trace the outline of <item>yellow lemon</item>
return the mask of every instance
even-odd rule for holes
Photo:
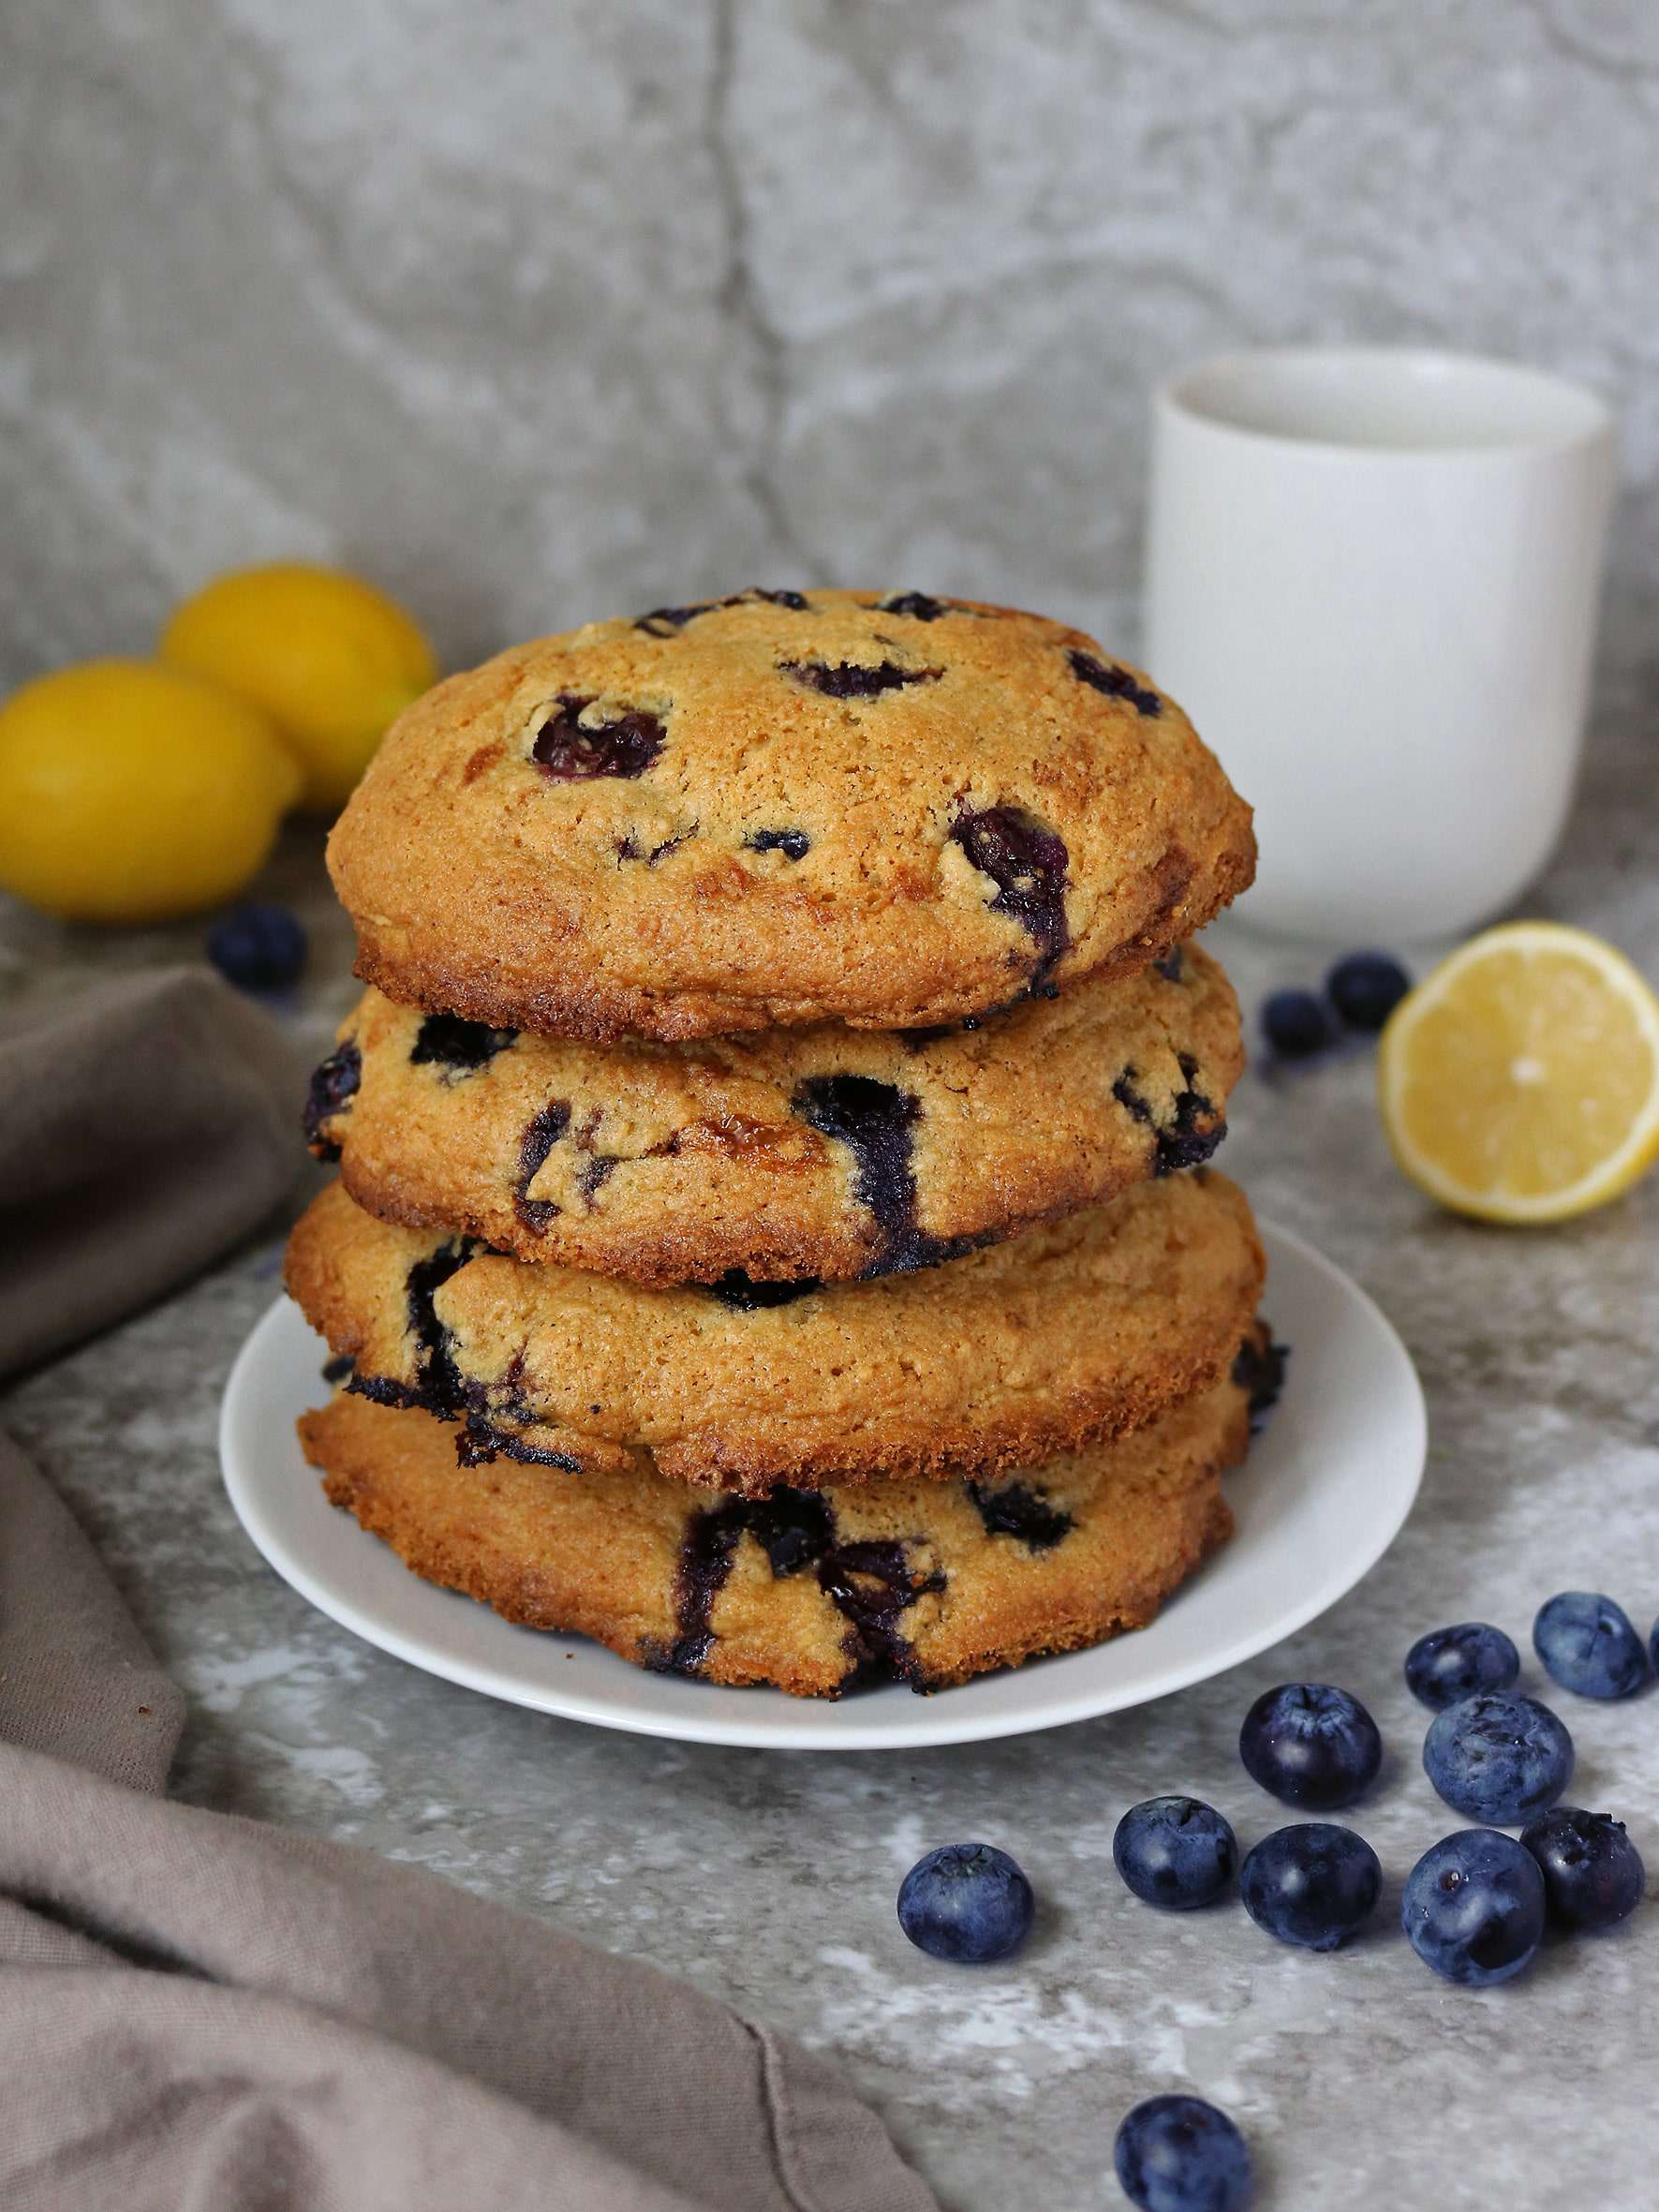
[[[245,703],[193,676],[151,662],[112,659],[66,668],[26,684],[0,707],[0,886],[49,913],[75,920],[126,923],[158,920],[211,907],[239,890],[263,863],[284,812],[298,797],[300,775],[267,719]]]
[[[1380,1104],[1387,1136],[1403,1171],[1425,1192],[1456,1211],[1511,1225],[1555,1223],[1622,1195],[1659,1156],[1659,1000],[1625,957],[1593,935],[1554,924],[1520,923],[1492,928],[1465,944],[1401,1002],[1384,1031],[1379,1060]]]
[[[252,702],[269,716],[304,769],[304,806],[333,812],[344,804],[393,719],[437,678],[432,648],[411,617],[387,595],[349,574],[304,564],[279,564],[232,572],[213,582],[178,607],[160,634],[161,659],[215,681]]]

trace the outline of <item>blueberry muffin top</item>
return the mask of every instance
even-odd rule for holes
[[[550,1260],[655,1284],[716,1280],[734,1268],[758,1280],[866,1277],[927,1266],[1208,1158],[1224,1133],[1224,1105],[1243,1061],[1237,1001],[1218,964],[1190,946],[1130,977],[1088,977],[1057,1000],[1036,999],[974,1026],[885,1033],[831,1023],[732,1038],[588,1045],[422,1013],[368,991],[314,1079],[305,1122],[314,1151],[339,1160],[351,1196],[384,1220],[469,1234],[526,1260]]]
[[[388,1225],[360,1209],[337,1182],[314,1200],[289,1241],[288,1285],[333,1354],[354,1360],[351,1388],[389,1403],[422,1405],[460,1424],[456,1449],[465,1462],[496,1452],[584,1473],[651,1464],[675,1478],[762,1495],[780,1482],[813,1486],[894,1475],[982,1474],[1043,1459],[1141,1425],[1228,1367],[1257,1303],[1265,1265],[1246,1200],[1224,1178],[1202,1168],[1136,1186],[1114,1201],[925,1271],[842,1284],[758,1283],[735,1272],[716,1284],[659,1290],[555,1264],[528,1265],[459,1238]]]
[[[299,1424],[306,1455],[326,1472],[326,1492],[428,1580],[467,1592],[518,1624],[590,1635],[639,1666],[725,1684],[770,1683],[794,1694],[833,1696],[867,1683],[897,1679],[924,1691],[1138,1626],[1232,1527],[1218,1475],[1245,1455],[1249,1425],[1245,1388],[1228,1375],[1133,1435],[1000,1478],[943,1482],[878,1481],[831,1492],[785,1489],[763,1500],[712,1498],[649,1469],[567,1477],[504,1462],[474,1474],[457,1468],[448,1433],[429,1416],[342,1394]]]
[[[1251,882],[1255,855],[1249,811],[1175,703],[1082,632],[1029,614],[911,592],[752,592],[606,622],[514,648],[437,687],[396,721],[332,835],[330,869],[358,932],[359,973],[395,999],[496,1026],[607,1040],[628,1032],[679,1039],[831,1019],[884,1030],[961,1020],[1093,973],[1133,972],[1193,931]]]

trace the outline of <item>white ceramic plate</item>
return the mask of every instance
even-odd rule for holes
[[[1385,1318],[1344,1274],[1293,1235],[1262,1225],[1270,1269],[1264,1310],[1291,1352],[1285,1390],[1245,1465],[1227,1481],[1238,1533],[1170,1602],[1150,1628],[923,1698],[899,1685],[852,1695],[838,1703],[680,1680],[638,1670],[585,1640],[513,1627],[476,1602],[421,1581],[385,1547],[328,1504],[293,1435],[296,1415],[328,1396],[318,1372],[326,1351],[291,1301],[279,1299],[252,1331],[234,1364],[224,1397],[219,1438],[227,1489],[245,1530],[277,1573],[323,1611],[373,1644],[448,1680],[536,1709],[627,1731],[735,1745],[838,1750],[942,1744],[1039,1730],[1153,1700],[1237,1665],[1321,1613],[1353,1586],[1386,1549],[1414,1503],[1426,1457],[1424,1398],[1408,1354]]]

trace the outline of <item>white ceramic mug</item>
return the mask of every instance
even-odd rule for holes
[[[1156,392],[1144,663],[1186,709],[1256,811],[1261,866],[1239,917],[1265,929],[1348,945],[1436,938],[1465,928],[1504,906],[1543,868],[1563,827],[1579,760],[1605,543],[1617,465],[1609,410],[1586,389],[1520,366],[1415,349],[1279,349],[1222,357],[1174,376]]]

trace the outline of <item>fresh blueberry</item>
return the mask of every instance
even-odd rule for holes
[[[1650,1658],[1655,1673],[1659,1675],[1659,1619],[1656,1619],[1650,1637]]]
[[[1226,1892],[1238,1863],[1235,1834],[1228,1821],[1209,1805],[1187,1796],[1163,1796],[1133,1805],[1118,1822],[1113,1837],[1113,1860],[1125,1885],[1146,1903],[1171,1909],[1187,1909],[1209,1904]]]
[[[1285,988],[1269,995],[1262,1009],[1262,1027],[1268,1046],[1274,1054],[1284,1060],[1304,1060],[1320,1053],[1334,1042],[1334,1031],[1323,1003],[1311,991]]]
[[[1543,1934],[1546,1905],[1545,1879],[1533,1856],[1513,1838],[1485,1827],[1456,1832],[1436,1844],[1418,1861],[1405,1882],[1401,1905],[1401,1926],[1418,1956],[1444,1979],[1479,1988],[1504,1982],[1524,1968],[1535,1953]]]
[[[1029,1934],[1035,1911],[1031,1884],[1016,1863],[1000,1849],[977,1842],[938,1848],[919,1861],[907,1875],[898,1893],[897,1914],[902,1930],[912,1943],[931,1956],[960,1963],[983,1963],[1004,1958],[1019,1949]]]
[[[1493,1826],[1521,1825],[1557,1802],[1568,1785],[1575,1761],[1570,1732],[1550,1710],[1533,1699],[1512,1693],[1483,1693],[1463,1700],[1439,1714],[1428,1730],[1423,1752],[1424,1770],[1440,1797],[1466,1818]]]
[[[1512,1640],[1501,1630],[1485,1623],[1467,1623],[1430,1631],[1414,1643],[1406,1657],[1404,1670],[1407,1685],[1421,1703],[1438,1712],[1482,1691],[1504,1691],[1513,1685],[1519,1671],[1519,1655]]]
[[[1121,2189],[1140,2212],[1243,2212],[1252,2197],[1252,2175],[1249,2151],[1236,2124],[1216,2107],[1191,2095],[1174,2094],[1154,2097],[1135,2106],[1119,2124],[1114,2145],[1114,2165]]]
[[[1326,992],[1341,1022],[1350,1030],[1367,1033],[1380,1032],[1393,1010],[1411,989],[1411,980],[1405,969],[1393,957],[1375,951],[1352,954],[1334,964],[1326,979]]]
[[[1355,1802],[1374,1780],[1382,1758],[1382,1740],[1371,1716],[1359,1702],[1341,1688],[1313,1684],[1290,1684],[1265,1692],[1250,1708],[1240,1730],[1239,1754],[1246,1770],[1260,1786],[1285,1803],[1319,1812],[1341,1808]]]
[[[1350,1829],[1332,1823],[1300,1823],[1279,1829],[1258,1842],[1247,1855],[1240,1872],[1240,1894],[1246,1909],[1255,1923],[1281,1941],[1321,1952],[1333,1951],[1355,1932],[1375,1908],[1381,1890],[1381,1868],[1377,1855],[1366,1840]]]
[[[1567,1591],[1548,1599],[1535,1617],[1533,1634],[1534,1651],[1548,1672],[1562,1686],[1580,1696],[1607,1701],[1632,1695],[1647,1679],[1648,1663],[1642,1643],[1627,1615],[1612,1599],[1598,1594]]]
[[[230,909],[214,922],[207,934],[206,949],[209,959],[231,984],[244,990],[262,991],[283,988],[294,983],[304,968],[307,952],[307,934],[298,918],[284,905],[266,902],[246,902]]]
[[[1623,1824],[1608,1816],[1559,1804],[1522,1830],[1520,1842],[1540,1865],[1550,1917],[1574,1931],[1607,1928],[1625,1918],[1640,1901],[1646,1882],[1642,1857],[1627,1836]]]

